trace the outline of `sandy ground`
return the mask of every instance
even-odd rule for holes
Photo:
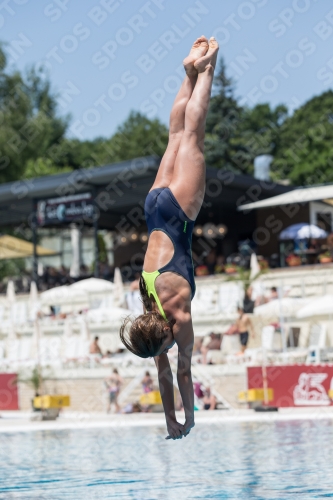
[[[79,430],[99,428],[113,428],[154,426],[165,427],[165,421],[163,413],[155,414],[150,414],[108,415],[100,413],[72,412],[63,413],[56,421],[30,421],[32,413],[16,411],[18,412],[2,412],[0,420],[0,433],[17,432],[25,432],[45,430],[49,430],[74,429]],[[314,408],[285,408],[281,409],[277,412],[257,412],[245,409],[240,410],[200,411],[195,412],[196,426],[203,426],[209,424],[225,424],[237,422],[267,422],[305,420],[318,420],[322,419],[333,420],[333,407],[318,407]],[[179,421],[183,421],[183,414],[179,413],[178,417]]]

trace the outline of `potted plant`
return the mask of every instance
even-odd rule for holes
[[[34,400],[35,398],[40,396],[41,391],[43,382],[41,371],[38,366],[35,366],[32,370],[30,374],[26,377],[21,375],[18,378],[18,382],[23,382],[30,386],[34,391],[34,396],[31,401],[31,403],[33,411],[40,411],[40,409],[35,407],[34,404]]]
[[[258,263],[261,271],[264,271],[269,269],[269,264],[267,260],[263,258],[258,258]]]
[[[201,265],[197,267],[196,266],[195,272],[196,276],[205,276],[209,275],[209,273],[208,269],[206,265]]]
[[[292,267],[296,266],[300,266],[301,264],[301,258],[298,256],[294,254],[290,254],[285,260],[286,260],[288,266]]]
[[[319,260],[319,262],[323,264],[326,263],[330,263],[332,262],[332,258],[330,253],[331,252],[327,251],[318,256]]]
[[[233,274],[237,273],[238,269],[238,268],[235,264],[229,263],[230,264],[226,264],[224,269],[226,274]]]
[[[41,367],[37,365],[32,370],[28,377],[19,376],[19,381],[26,383],[33,388],[35,395],[31,401],[33,412],[41,412],[32,418],[34,420],[38,419],[45,420],[55,420],[59,415],[60,409],[70,405],[70,398],[68,395],[48,394],[43,394],[44,379],[42,372]]]

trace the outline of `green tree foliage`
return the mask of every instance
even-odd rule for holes
[[[214,83],[213,91],[206,123],[205,154],[207,164],[212,167],[221,168],[227,168],[238,171],[243,166],[239,161],[239,156],[242,151],[238,137],[238,129],[242,114],[242,109],[238,104],[234,94],[234,86],[232,80],[226,76],[226,69],[223,59],[221,59]]]
[[[108,261],[108,256],[106,243],[104,238],[102,234],[100,232],[98,235],[98,245],[99,257],[99,261],[103,263],[107,263]]]
[[[60,141],[64,136],[67,126],[67,119],[59,118],[56,113],[56,98],[51,94],[50,84],[43,74],[32,70],[23,75],[17,71],[11,72],[7,69],[5,55],[0,48],[0,182],[16,180],[23,176],[29,160],[34,160],[45,155],[52,144]]]
[[[235,140],[238,144],[239,151],[238,156],[238,163],[244,171],[253,175],[253,163],[256,156],[264,154],[268,154],[275,155],[280,146],[280,129],[286,119],[288,110],[284,105],[280,105],[273,109],[267,103],[257,105],[253,108],[244,108],[241,114],[241,118],[238,124],[237,133]]]
[[[22,259],[12,259],[10,260],[0,260],[0,281],[1,281],[6,277],[15,276],[19,276],[23,274],[25,269],[25,261]]]
[[[109,140],[96,142],[93,156],[99,165],[113,162],[122,161],[149,155],[163,156],[168,140],[168,129],[157,119],[151,120],[138,112],[131,112],[123,124],[119,126],[114,135]]]
[[[301,185],[333,182],[333,91],[328,91],[311,99],[301,107],[290,117],[284,121],[279,133],[279,145],[276,152],[276,156],[273,166],[275,175],[280,178],[289,178],[293,183]]]
[[[132,159],[139,157],[151,155],[163,156],[168,140],[168,129],[157,119],[151,120],[138,112],[131,112],[123,124],[118,127],[114,135],[110,139],[98,138],[92,141],[80,141],[76,139],[66,139],[50,148],[48,154],[50,161],[61,168],[68,167],[73,169],[84,168]]]
[[[232,80],[227,77],[225,65],[222,58],[214,82],[214,87],[207,119],[205,149],[206,160],[208,165],[218,168],[226,168],[240,172],[253,173],[253,161],[256,156],[262,154],[275,154],[279,144],[279,130],[287,115],[287,108],[281,105],[272,110],[269,104],[259,104],[252,108],[242,107],[234,96],[234,85]]]
[[[61,169],[66,168],[74,169],[87,168],[94,166],[98,164],[98,159],[96,158],[96,154],[106,140],[101,138],[91,141],[81,141],[77,139],[68,139],[66,138],[58,143],[53,145],[48,151],[48,156],[47,160],[49,161]]]
[[[22,76],[21,72],[8,70],[5,55],[0,47],[0,182],[47,175],[69,170],[102,165],[148,155],[163,156],[168,140],[168,130],[158,119],[152,120],[133,110],[111,138],[100,138],[90,141],[82,141],[65,137],[69,119],[58,116],[56,98],[42,72],[30,71]],[[272,176],[274,180],[289,178],[294,184],[310,184],[333,181],[333,149],[332,145],[333,131],[333,92],[329,91],[310,100],[288,117],[286,107],[282,105],[273,108],[268,104],[259,104],[251,108],[241,106],[236,98],[233,81],[227,77],[225,64],[221,58],[215,79],[206,128],[205,153],[207,164],[211,167],[232,169],[237,172],[253,173],[253,159],[260,154],[271,154],[275,157],[272,166]]]
[[[59,173],[59,167],[55,164],[50,159],[43,157],[45,158],[30,159],[27,161],[26,166],[24,173],[24,178],[34,178],[42,176],[57,174]],[[72,169],[67,166],[62,168],[61,167],[61,172],[71,171]]]

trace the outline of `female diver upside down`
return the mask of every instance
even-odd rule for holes
[[[218,50],[218,44],[215,39],[202,36],[196,40],[184,62],[186,74],[175,100],[170,116],[169,141],[153,185],[147,196],[145,204],[145,212],[149,238],[140,284],[140,291],[145,312],[132,322],[127,321],[121,326],[120,336],[123,343],[131,352],[143,358],[154,357],[158,372],[159,383],[169,436],[166,439],[179,439],[188,434],[194,425],[194,397],[191,373],[191,361],[194,336],[191,315],[191,301],[195,293],[194,273],[191,252],[191,245],[193,226],[202,204],[205,190],[205,165],[203,153],[205,126]],[[172,374],[167,353],[176,342],[178,346],[178,356],[177,379],[185,413],[185,425],[176,422]]]

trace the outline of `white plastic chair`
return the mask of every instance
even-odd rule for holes
[[[90,358],[89,357],[89,351],[90,341],[81,337],[78,342],[78,347],[77,356],[79,363],[83,363],[87,362]]]
[[[212,286],[205,286],[199,287],[195,296],[192,302],[192,306],[191,308],[193,312],[194,316],[203,315],[210,315],[218,313],[219,309],[217,301],[217,290],[216,286],[210,285]]]
[[[32,351],[32,338],[30,337],[22,337],[19,341],[19,347],[18,356],[20,364],[25,366],[29,365],[33,363],[31,349]]]
[[[263,327],[261,333],[261,342],[262,346],[261,347],[263,360],[269,361],[273,361],[273,363],[276,359],[276,355],[274,352],[274,341],[275,327],[271,325],[266,325],[268,326]]]
[[[22,361],[26,361],[31,359],[31,337],[22,337],[19,341],[19,360]]]
[[[76,362],[78,358],[79,347],[80,337],[77,335],[71,335],[73,336],[68,336],[64,338],[65,346],[65,351],[64,356],[66,364],[67,363]]]
[[[23,325],[27,323],[28,319],[27,309],[27,305],[26,302],[15,302],[12,307],[11,310],[11,318],[14,325]]]
[[[61,338],[56,336],[52,336],[48,338],[48,340],[47,353],[49,365],[54,366],[61,366],[62,363],[61,358]]]
[[[42,366],[61,366],[62,363],[60,351],[61,347],[61,338],[54,336],[43,336],[39,343],[39,350],[40,362]]]
[[[201,309],[203,313],[210,314],[214,314],[218,312],[219,308],[218,309],[217,296],[217,290],[215,286],[203,286],[200,290],[200,295]]]
[[[20,342],[18,339],[8,340],[6,348],[7,353],[6,360],[6,365],[10,368],[18,367],[17,366],[19,362],[20,350]]]
[[[268,351],[273,350],[273,346],[274,338],[275,327],[271,325],[266,326],[262,328],[261,336],[261,340],[262,348],[268,350]]]
[[[242,302],[244,294],[240,287],[238,283],[227,283],[229,284],[220,285],[219,290],[219,296],[218,300],[219,308],[220,312],[227,314],[237,313],[237,308]]]
[[[313,324],[310,331],[310,336],[309,343],[308,352],[306,360],[306,364],[320,363],[321,359],[321,350],[325,349],[326,343],[326,324]]]
[[[39,360],[41,364],[41,365],[45,366],[48,364],[49,354],[48,338],[44,336],[40,339],[39,344]]]
[[[240,342],[240,338],[238,334],[232,335],[224,335],[222,339],[221,347],[221,351],[226,354],[226,364],[238,364],[244,362],[243,356],[239,355],[241,345]]]
[[[320,363],[321,359],[321,352],[326,346],[326,325],[322,324],[315,324],[311,326],[309,344],[307,348],[298,347],[289,349],[285,352],[279,353],[276,356],[278,362],[283,363],[291,364],[296,363],[304,363],[309,364],[316,363]]]
[[[0,305],[0,327],[2,322],[5,318],[5,309],[3,305]]]
[[[127,292],[126,297],[126,301],[128,309],[135,315],[139,315],[143,313],[143,305],[141,297],[139,290],[133,290],[135,291],[131,291]]]

